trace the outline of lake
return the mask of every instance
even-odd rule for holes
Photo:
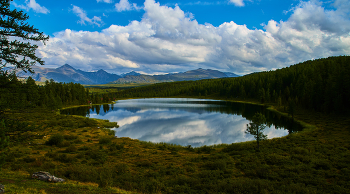
[[[267,126],[264,131],[268,138],[282,137],[294,132],[302,130],[301,126],[290,119],[268,110],[263,106],[214,100],[183,98],[150,98],[148,99],[142,99],[120,100],[113,104],[81,107],[62,110],[60,114],[76,115],[80,115],[92,118],[102,119],[106,119],[114,122],[118,122],[119,128],[114,128],[117,137],[129,137],[133,139],[138,139],[143,141],[162,142],[177,144],[184,146],[190,145],[193,147],[198,147],[206,145],[220,144],[224,143],[228,144],[236,142],[242,142],[254,140],[253,136],[245,133],[248,124],[256,112],[260,112],[265,115],[267,122]]]

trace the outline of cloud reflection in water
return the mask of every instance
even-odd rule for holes
[[[240,115],[236,115],[217,112],[210,112],[208,108],[212,106],[220,106],[213,104],[199,104],[198,99],[180,99],[180,102],[175,99],[139,99],[135,100],[126,100],[118,101],[114,106],[114,111],[111,110],[104,115],[90,114],[90,118],[95,118],[106,119],[118,122],[120,127],[115,129],[117,137],[129,137],[133,139],[138,139],[143,141],[160,142],[179,144],[184,146],[189,145],[196,147],[215,144],[241,142],[254,140],[254,136],[244,133],[244,132],[249,121]],[[265,132],[269,138],[279,137],[288,135],[288,130],[277,129],[272,125],[270,128],[266,127]],[[189,102],[195,102],[193,105]]]

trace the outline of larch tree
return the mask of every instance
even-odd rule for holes
[[[45,43],[50,37],[45,35],[33,26],[28,24],[26,21],[29,17],[27,14],[22,11],[19,11],[15,9],[11,10],[10,8],[10,4],[12,0],[0,0],[0,75],[6,75],[6,68],[4,67],[9,67],[13,69],[18,69],[22,70],[26,72],[34,73],[31,67],[37,63],[44,66],[44,62],[41,58],[37,57],[35,52],[38,46],[32,42],[42,41],[45,45]]]
[[[253,117],[251,123],[247,124],[247,128],[245,132],[245,133],[253,135],[254,137],[257,141],[257,148],[259,151],[259,143],[262,139],[263,140],[267,139],[267,135],[264,134],[264,130],[266,127],[266,120],[265,116],[261,113],[256,113]]]

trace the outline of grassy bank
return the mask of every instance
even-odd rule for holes
[[[117,193],[122,194],[136,194],[136,192],[131,192],[120,189],[114,187],[102,188],[98,187],[98,184],[94,183],[85,183],[76,181],[68,180],[66,182],[58,184],[51,184],[41,181],[31,179],[29,173],[26,171],[13,171],[5,169],[1,171],[0,178],[0,182],[5,185],[5,189],[6,193],[31,194],[39,194],[53,193],[60,194],[68,193],[85,194],[91,194],[100,193],[113,194]]]
[[[7,111],[5,117],[21,122],[26,122],[29,130],[12,134],[10,147],[6,152],[6,163],[0,177],[0,183],[11,188],[11,192],[16,193],[14,189],[23,189],[28,193],[51,192],[52,187],[58,187],[63,189],[65,193],[77,193],[90,189],[97,193],[118,188],[128,191],[143,193],[350,193],[350,125],[350,118],[345,116],[326,115],[310,111],[298,110],[294,116],[296,120],[303,122],[309,128],[303,132],[261,142],[260,152],[256,152],[256,142],[233,143],[229,145],[207,146],[198,148],[184,147],[169,144],[144,142],[127,138],[114,138],[112,133],[107,127],[113,126],[108,122],[72,116],[60,115],[54,112],[40,109],[33,110]],[[56,176],[67,179],[68,183],[60,184],[39,183],[29,178],[29,174],[40,170],[48,171]],[[282,107],[274,111],[283,111]]]

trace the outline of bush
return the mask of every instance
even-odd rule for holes
[[[28,156],[24,158],[23,157],[23,161],[27,163],[30,163],[35,161],[36,159],[37,158],[33,158],[29,156]]]
[[[97,172],[96,168],[88,165],[80,164],[82,165],[72,165],[66,168],[65,171],[64,173],[63,171],[64,176],[70,179],[74,180],[78,180],[84,182],[97,182],[99,177],[99,173]]]
[[[59,134],[54,134],[56,135],[52,135],[46,143],[46,144],[51,146],[56,145],[56,146],[62,143],[64,139],[63,135]]]
[[[74,152],[78,151],[77,150],[77,146],[76,148],[74,145],[69,146],[68,148],[66,148],[65,152],[69,153]]]
[[[197,148],[196,149],[198,153],[207,153],[207,154],[211,153],[212,150],[214,150],[212,147],[204,145],[204,146]]]
[[[105,136],[106,137],[101,137],[99,140],[99,144],[110,144],[111,142],[111,137]]]
[[[88,150],[90,151],[86,151],[85,154],[87,156],[92,159],[97,163],[102,164],[107,161],[107,154],[105,152],[96,150]]]
[[[69,147],[71,145],[69,141],[64,141],[59,144],[57,145],[60,147]]]
[[[77,139],[73,141],[75,142],[73,143],[78,144],[82,144],[84,142],[80,139]]]
[[[118,163],[115,167],[115,168],[117,175],[121,175],[127,173],[129,170],[129,166],[127,164],[121,163],[119,165]]]
[[[118,144],[114,143],[110,145],[109,150],[112,152],[117,150],[121,150],[124,149],[124,144]]]
[[[211,170],[226,170],[226,162],[222,160],[216,160],[218,161],[214,161],[212,162],[210,161],[205,163],[204,166],[206,169]]]
[[[106,188],[104,187],[112,186],[113,182],[113,173],[110,167],[109,166],[105,166],[101,168],[99,174],[99,187]]]
[[[74,140],[78,138],[78,136],[76,135],[64,135],[64,139],[69,141],[70,140]]]
[[[68,163],[75,161],[75,157],[71,155],[66,155],[68,154],[64,153],[62,154],[56,155],[58,156],[54,159],[61,162]]]

